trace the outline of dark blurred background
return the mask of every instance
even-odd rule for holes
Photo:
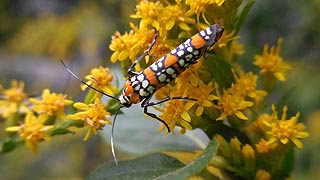
[[[26,92],[32,94],[41,93],[44,88],[49,88],[54,91],[65,93],[81,100],[81,95],[78,82],[72,80],[58,60],[62,59],[68,63],[77,74],[82,77],[93,67],[101,66],[107,66],[116,71],[120,66],[116,64],[110,64],[109,59],[111,53],[108,47],[114,32],[118,30],[122,33],[129,30],[129,21],[134,21],[128,17],[134,13],[136,1],[126,0],[96,0],[88,1],[82,0],[56,1],[32,0],[27,1],[19,0],[0,0],[0,82],[4,87],[8,87],[11,79],[23,80],[26,84]],[[299,179],[308,178],[315,179],[320,177],[320,158],[317,153],[320,146],[318,129],[320,129],[320,60],[320,0],[303,1],[299,0],[257,0],[240,32],[240,41],[245,45],[246,53],[239,59],[239,63],[247,70],[253,70],[258,73],[257,68],[252,65],[254,55],[262,52],[265,43],[275,45],[279,36],[284,38],[281,54],[292,66],[286,82],[279,84],[279,88],[276,93],[290,95],[286,102],[292,115],[298,111],[302,112],[300,120],[305,123],[311,136],[303,141],[305,148],[297,151],[296,166],[292,179]],[[19,148],[8,154],[0,155],[0,170],[1,178],[10,179],[81,179],[98,165],[111,159],[110,152],[99,136],[95,136],[85,143],[82,140],[85,132],[78,131],[77,135],[69,135],[54,137],[50,143],[41,143],[39,154],[34,154],[25,148]],[[2,129],[0,135],[4,134]]]

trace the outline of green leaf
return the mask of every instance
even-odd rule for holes
[[[229,88],[234,81],[233,73],[232,73],[231,69],[231,65],[224,60],[220,58],[216,57],[218,56],[209,55],[209,57],[207,58],[205,58],[204,62],[211,72],[211,73],[218,84],[221,91],[222,88]]]
[[[218,148],[218,143],[216,139],[212,139],[209,144],[202,154],[199,156],[193,161],[184,167],[182,168],[169,173],[161,176],[157,178],[154,179],[158,180],[179,180],[179,179],[183,180],[191,176],[196,174],[205,168],[212,158],[216,153]]]
[[[236,33],[237,35],[244,22],[250,10],[254,4],[255,2],[255,0],[252,0],[248,2],[244,7],[240,15],[236,24]]]
[[[9,140],[5,142],[2,144],[1,150],[0,152],[2,153],[6,153],[12,151],[14,148],[15,150],[16,145],[16,141],[12,140]]]
[[[105,109],[107,109],[105,110],[111,113],[111,114],[115,114],[117,111],[120,105],[119,101],[115,99],[111,99],[109,100],[108,98],[108,101]],[[124,112],[119,111],[119,114],[121,114]],[[118,94],[117,93],[116,97],[120,96]]]
[[[88,180],[115,179],[132,179],[130,180],[137,179],[141,180],[144,179],[154,179],[154,178],[167,173],[175,170],[179,168],[183,167],[183,163],[172,157],[159,153],[149,154],[149,155],[132,160],[124,161],[119,162],[119,166],[116,166],[115,163],[107,163],[102,165],[95,170],[91,173],[89,175],[86,179]]]
[[[92,172],[86,179],[90,180],[111,179],[154,179],[161,180],[163,179],[168,180],[172,179],[177,180],[183,180],[187,178],[196,174],[205,168],[217,151],[218,144],[216,139],[213,139],[209,144],[202,154],[193,161],[185,166],[183,163],[172,157],[159,153],[150,154],[133,160],[124,161],[120,161],[118,166],[115,165],[115,163],[106,163],[102,165]]]
[[[285,156],[283,160],[281,165],[282,165],[280,170],[278,171],[282,174],[279,176],[283,177],[283,179],[290,177],[290,175],[292,172],[294,168],[295,158],[294,153],[294,149],[290,149],[292,150],[289,150],[287,154]]]
[[[91,87],[85,97],[84,102],[84,103],[89,104],[94,102],[94,99],[96,91],[93,89]]]
[[[65,122],[61,124],[60,124],[51,130],[50,129],[49,133],[51,136],[58,135],[68,134],[70,133],[74,134],[76,133],[72,131],[67,128],[73,127],[77,127],[79,128],[84,126],[84,121],[80,120],[69,120]]]
[[[76,133],[72,131],[64,128],[55,128],[49,132],[51,136],[58,135],[69,134],[70,133],[74,134]]]

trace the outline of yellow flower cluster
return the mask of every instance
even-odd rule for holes
[[[23,82],[19,82],[15,80],[11,82],[11,87],[12,88],[0,90],[2,95],[0,101],[0,116],[4,117],[2,118],[6,118],[8,117],[12,114],[19,112],[27,112],[28,110],[28,108],[25,102],[27,99],[27,95],[24,91],[24,84]]]
[[[280,119],[278,118],[278,114],[276,110],[274,104],[272,107],[273,114],[271,115],[271,119],[264,120],[264,124],[270,129],[266,132],[267,137],[269,137],[268,144],[272,144],[280,142],[280,143],[285,145],[286,144],[290,141],[296,146],[301,149],[303,146],[300,140],[302,138],[309,136],[309,133],[306,132],[303,123],[297,123],[300,114],[298,113],[294,116],[287,120],[287,113],[288,107],[284,106],[282,115]]]
[[[39,142],[46,141],[50,140],[52,135],[51,131],[56,127],[55,118],[64,119],[66,115],[64,107],[73,103],[73,101],[66,99],[66,95],[54,93],[47,89],[44,90],[40,99],[36,98],[28,97],[27,93],[24,92],[24,82],[14,80],[11,83],[11,87],[7,89],[3,89],[1,93],[0,108],[0,117],[5,119],[9,123],[6,123],[10,126],[6,127],[6,132],[16,132],[17,136],[23,140],[27,146],[31,148],[35,152],[37,151]]]
[[[110,71],[109,68],[105,68],[100,66],[100,67],[92,69],[89,75],[85,76],[86,82],[89,85],[106,93],[107,94],[111,95],[115,94],[118,90],[117,87],[113,86],[112,84],[113,76]],[[94,102],[96,100],[94,99],[101,98],[102,96],[102,94],[93,89],[90,88],[89,92],[87,96],[91,98],[88,101],[88,103]],[[83,91],[89,87],[85,84],[83,84],[82,83],[81,88]]]
[[[32,108],[32,110],[41,115],[46,115],[50,116],[54,115],[62,117],[65,115],[64,112],[64,107],[73,103],[73,101],[71,100],[66,99],[66,95],[54,93],[51,93],[49,89],[45,89],[43,92],[41,100],[34,98],[30,98],[29,101],[34,105]]]
[[[109,120],[110,114],[106,109],[106,106],[100,100],[101,94],[92,89],[90,89],[87,95],[87,104],[79,102],[74,103],[72,100],[67,99],[66,95],[59,93],[50,92],[50,89],[44,89],[41,96],[37,97],[29,97],[24,91],[24,82],[12,81],[11,87],[7,89],[1,88],[0,113],[0,117],[5,119],[10,122],[6,123],[9,125],[6,129],[7,132],[15,132],[15,134],[25,142],[25,144],[35,152],[37,151],[39,142],[50,140],[52,136],[60,134],[70,133],[69,128],[73,126],[82,127],[89,127],[84,140],[88,139],[92,133],[96,134],[105,124],[112,124]],[[109,94],[115,93],[118,91],[116,87],[111,84],[113,77],[109,69],[107,68],[99,67],[91,70],[91,73],[85,77],[87,84]],[[72,105],[81,111],[74,114],[66,114],[66,107]],[[82,85],[81,87],[84,91],[87,87]]]
[[[19,126],[11,126],[6,128],[6,131],[11,132],[17,132],[21,138],[25,141],[26,145],[30,148],[35,152],[37,152],[38,148],[38,143],[44,141],[48,141],[52,138],[51,137],[48,133],[50,129],[54,128],[54,125],[46,125],[44,124],[47,119],[45,116],[35,116],[33,112],[29,111],[26,115],[24,122],[25,120],[25,122]]]
[[[284,62],[282,58],[279,54],[281,45],[282,45],[282,40],[281,37],[278,41],[278,45],[276,46],[272,46],[269,53],[269,46],[267,45],[264,46],[263,53],[262,55],[256,55],[255,58],[254,64],[262,69],[260,71],[262,75],[267,75],[271,74],[277,79],[281,81],[285,81],[286,80],[285,76],[285,72],[289,70],[291,66]]]
[[[83,122],[83,126],[89,128],[85,137],[84,138],[85,142],[90,137],[92,133],[97,134],[97,131],[102,129],[106,124],[112,124],[108,119],[110,117],[110,113],[106,109],[106,105],[101,102],[102,94],[91,88],[87,94],[86,98],[85,103],[80,102],[76,102],[73,106],[77,109],[81,111],[74,114],[68,115],[68,118],[74,120],[79,120]],[[113,77],[109,68],[105,68],[100,66],[100,67],[92,69],[89,75],[85,76],[86,84],[82,84],[81,87],[82,90],[85,90],[89,85],[107,94],[112,95],[118,92],[118,88],[112,85]]]
[[[86,142],[90,136],[92,132],[95,134],[97,133],[97,130],[101,130],[104,125],[107,124],[111,124],[111,122],[107,119],[110,117],[110,113],[105,110],[105,105],[97,98],[96,98],[94,103],[90,104],[86,104],[84,103],[78,102],[74,104],[74,107],[83,111],[68,116],[68,118],[75,120],[80,120],[84,121],[84,126],[89,126],[89,129],[84,139]]]

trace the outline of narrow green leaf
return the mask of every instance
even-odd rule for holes
[[[199,156],[193,161],[184,167],[175,171],[169,173],[161,176],[157,178],[154,179],[158,180],[182,180],[186,179],[191,176],[196,174],[205,168],[210,161],[212,157],[216,154],[218,147],[218,143],[216,139],[212,139],[209,144],[202,154]]]
[[[86,96],[85,97],[84,102],[87,104],[93,103],[94,102],[94,98],[96,91],[90,88]]]
[[[71,133],[74,134],[76,133],[72,131],[64,128],[56,128],[50,131],[50,133],[51,136],[60,135],[67,134]]]
[[[77,127],[79,128],[84,126],[84,121],[80,120],[69,120],[65,122],[61,124],[60,124],[54,128],[49,131],[49,133],[51,136],[58,135],[73,133],[72,134],[76,133],[72,131],[67,128],[73,127]]]
[[[244,22],[250,10],[254,4],[255,2],[255,0],[252,0],[248,2],[243,9],[239,17],[238,16],[238,20],[236,24],[236,34],[238,33]]]
[[[112,114],[115,114],[120,105],[119,101],[118,101],[115,99],[110,99],[107,104],[106,109],[106,110]],[[118,94],[117,93],[116,97],[120,96]],[[124,113],[120,111],[119,114],[120,114]]]
[[[80,128],[84,126],[84,121],[82,120],[69,120],[65,126],[64,125],[65,128],[72,127],[76,127]]]
[[[221,91],[222,88],[226,88],[230,87],[234,80],[233,74],[231,70],[231,65],[224,60],[212,55],[209,55],[204,61],[207,66],[211,72],[211,73],[218,84]]]
[[[288,177],[290,177],[290,175],[292,172],[294,168],[295,157],[294,154],[294,149],[291,149],[285,156],[282,162],[281,170],[278,172],[281,172],[281,175],[280,176],[284,179]]]
[[[119,162],[119,166],[116,166],[115,163],[107,163],[103,164],[91,173],[86,179],[89,180],[99,180],[106,179],[110,180],[115,179],[119,180],[124,179],[128,179],[132,180],[137,179],[142,180],[144,179],[149,180],[177,169],[183,167],[184,164],[172,157],[159,153],[153,153],[155,154],[150,154],[146,156],[131,160]]]
[[[0,152],[2,153],[6,153],[12,151],[14,148],[15,150],[16,145],[16,141],[12,140],[9,140],[5,142],[2,144],[1,150]]]

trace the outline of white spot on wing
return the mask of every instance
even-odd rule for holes
[[[152,94],[155,88],[153,86],[149,86],[147,89],[147,91],[151,93]]]
[[[178,57],[183,56],[184,52],[185,51],[181,50],[177,52],[177,55],[180,56]]]
[[[200,51],[197,50],[193,51],[194,56],[195,55],[198,55],[200,53],[198,52]]]
[[[191,41],[191,39],[187,39],[184,43],[184,44],[189,45]]]
[[[139,91],[139,95],[142,96],[148,96],[146,95],[150,94],[143,89],[140,89]]]
[[[155,64],[153,64],[150,66],[152,70],[157,71],[158,70],[158,66]]]
[[[139,81],[133,81],[132,84],[132,86],[137,86],[135,85],[139,84]]]
[[[137,78],[141,83],[144,79],[144,76],[145,75],[141,74],[137,76]]]
[[[172,49],[174,50],[170,50],[172,51],[169,53],[174,54],[178,51],[176,49]]]
[[[158,78],[160,82],[164,82],[166,79],[166,75],[164,74],[160,74],[160,76]]]
[[[160,68],[164,65],[163,64],[160,60],[157,65],[158,65],[159,69]]]
[[[193,58],[193,55],[191,54],[187,54],[189,55],[185,56],[186,60],[188,61]]]
[[[175,72],[173,68],[168,68],[167,67],[166,72],[170,75],[174,74],[174,72]]]
[[[142,87],[145,88],[149,85],[149,84],[148,80],[143,80],[142,83]]]
[[[165,56],[163,56],[157,61],[161,61],[165,59]]]
[[[187,50],[187,51],[191,53],[192,51],[193,53],[193,48],[192,47],[188,47]]]
[[[178,62],[180,66],[184,66],[185,63],[183,59],[180,59]]]
[[[138,84],[138,85],[134,87],[134,90],[138,91],[140,88],[140,84]]]

